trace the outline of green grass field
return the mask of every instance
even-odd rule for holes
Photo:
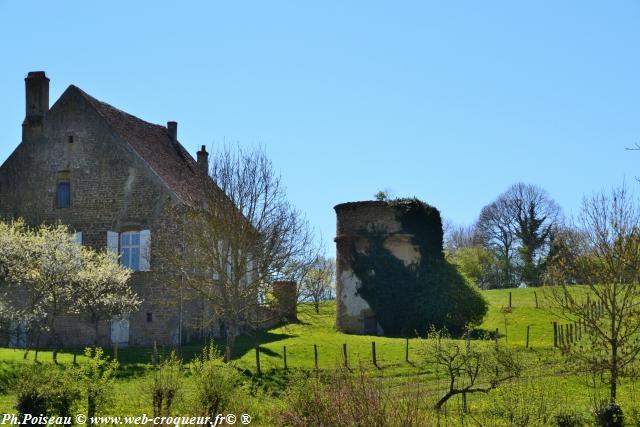
[[[299,305],[299,323],[281,326],[263,332],[254,338],[240,337],[233,355],[235,365],[244,373],[251,383],[275,398],[283,391],[292,372],[314,370],[314,345],[317,345],[320,370],[329,370],[343,363],[343,344],[347,345],[349,366],[361,365],[372,374],[397,383],[411,383],[420,380],[430,392],[437,393],[442,377],[434,368],[423,363],[420,351],[424,341],[419,337],[409,339],[409,363],[405,361],[405,339],[343,334],[335,330],[335,302],[325,302],[317,315],[309,304]],[[477,327],[479,331],[494,332],[498,328],[501,343],[518,350],[529,362],[530,369],[524,382],[535,380],[544,388],[555,390],[562,405],[587,411],[590,403],[586,388],[577,377],[567,374],[559,350],[553,348],[553,321],[558,320],[549,309],[542,289],[485,290],[483,294],[489,303],[489,311],[483,323]],[[135,415],[151,410],[149,400],[143,391],[148,380],[152,348],[128,348],[119,350],[118,358],[121,367],[116,387],[118,397],[114,403],[114,413]],[[21,363],[33,363],[36,352],[30,351],[25,361],[23,350],[0,349],[0,386],[13,376]],[[0,412],[13,412],[15,397],[11,391],[0,388]],[[183,347],[179,351],[186,363],[201,351],[203,343]],[[484,408],[502,394],[498,393],[474,396],[472,403]],[[621,395],[625,401],[634,401],[636,396],[634,384],[623,384]],[[38,361],[44,369],[52,363],[51,352],[41,351],[38,355]],[[262,375],[256,375],[256,338],[259,343]],[[73,354],[63,352],[57,357],[60,364],[72,364]],[[373,366],[371,352],[372,342],[376,342],[377,366]],[[284,370],[284,347],[286,347],[288,370]],[[530,332],[528,349],[525,348],[527,325]],[[166,354],[172,349],[162,348],[160,354]],[[263,404],[277,405],[276,399]],[[509,310],[509,293],[513,302]],[[77,362],[82,363],[83,357],[78,355]],[[536,293],[539,305],[536,309]],[[507,393],[504,398],[514,397]]]

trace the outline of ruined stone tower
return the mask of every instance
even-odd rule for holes
[[[383,334],[384,332],[379,325],[375,315],[368,303],[358,295],[359,279],[354,275],[351,263],[352,250],[366,252],[370,244],[370,238],[371,232],[380,233],[384,238],[384,246],[397,258],[403,261],[407,265],[420,260],[420,251],[411,242],[413,235],[406,232],[397,217],[397,211],[385,201],[362,201],[339,204],[334,207],[337,216],[336,251],[336,325],[339,330],[346,333],[361,334]]]

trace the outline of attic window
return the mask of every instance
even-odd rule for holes
[[[74,138],[73,135],[68,135],[68,143],[72,143],[74,142]]]

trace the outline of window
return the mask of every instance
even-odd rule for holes
[[[66,182],[57,182],[57,191],[56,196],[57,204],[57,208],[70,208],[70,201],[71,197],[70,192],[70,184],[67,180]]]
[[[72,143],[74,142],[74,138],[73,135],[69,135],[68,138],[68,143]]]
[[[146,314],[146,321],[149,323],[153,322],[152,321],[152,313],[148,312]]]
[[[123,266],[128,267],[135,271],[140,271],[140,232],[136,231],[125,232],[120,235],[120,247],[121,263]]]
[[[151,235],[150,230],[141,229],[143,230],[129,231],[120,233],[113,231],[107,231],[107,251],[115,255],[119,255],[120,264],[135,271],[150,271],[150,249]]]

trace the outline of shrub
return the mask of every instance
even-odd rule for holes
[[[160,362],[159,366],[154,369],[151,385],[151,394],[154,417],[163,416],[170,416],[172,407],[177,397],[182,384],[182,361],[176,356],[175,352],[171,352],[170,356]]]
[[[229,410],[233,404],[237,402],[240,397],[239,392],[242,384],[241,377],[237,370],[230,364],[224,363],[223,358],[213,344],[204,348],[201,355],[192,362],[191,369],[195,385],[194,403],[196,412],[215,418],[216,414],[220,413],[224,410]]]
[[[49,414],[64,417],[70,417],[76,404],[80,398],[80,393],[77,383],[77,379],[73,371],[57,367],[46,369],[38,365],[27,365],[21,369],[16,385],[16,392],[17,398],[15,407],[19,414],[45,415]]]
[[[580,414],[569,412],[565,412],[563,413],[559,413],[554,416],[554,425],[557,427],[581,427],[587,424],[584,419]]]
[[[323,380],[301,376],[293,380],[285,399],[285,407],[276,417],[278,423],[288,426],[368,426],[412,426],[423,425],[424,420],[420,418],[418,403],[418,392],[414,390],[407,390],[404,396],[394,394],[383,378],[370,378],[362,367],[354,374],[345,368],[336,369]]]
[[[87,361],[77,367],[77,374],[80,383],[85,394],[87,405],[87,416],[89,419],[97,414],[96,412],[107,405],[110,401],[110,395],[118,365],[117,361],[111,360],[105,356],[102,348],[87,348],[83,351]]]
[[[624,423],[623,422],[623,413],[621,408],[618,404],[614,403],[610,403],[596,410],[595,416],[597,425],[601,427],[622,427]]]

